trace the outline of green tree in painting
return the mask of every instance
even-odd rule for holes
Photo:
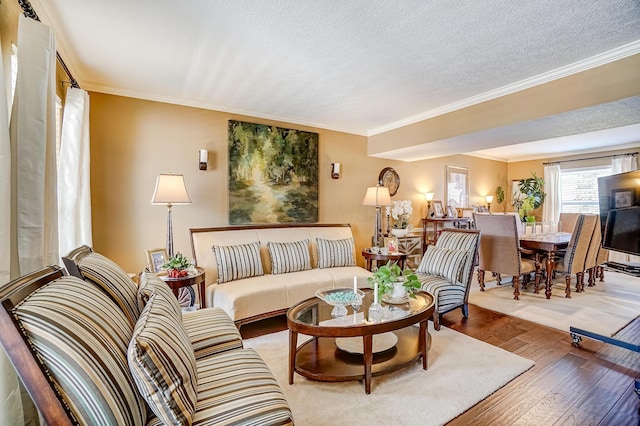
[[[229,147],[229,224],[264,223],[282,223],[291,222],[312,223],[318,220],[317,206],[318,194],[318,134],[258,124],[248,123],[230,120],[228,129]]]

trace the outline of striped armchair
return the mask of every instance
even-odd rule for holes
[[[446,229],[439,237],[435,245],[428,246],[416,273],[422,285],[422,289],[432,294],[435,299],[435,307],[433,315],[434,329],[439,331],[441,315],[460,307],[464,318],[468,317],[468,297],[480,236],[479,230]]]

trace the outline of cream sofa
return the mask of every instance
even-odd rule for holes
[[[210,228],[191,228],[190,233],[193,256],[197,264],[205,269],[207,306],[221,307],[239,326],[259,319],[284,313],[292,305],[313,296],[317,289],[338,287],[342,286],[352,288],[355,276],[359,287],[367,287],[366,280],[372,274],[364,268],[356,266],[355,249],[351,227],[347,224],[295,224],[287,225],[228,227]],[[230,249],[244,247],[253,243],[259,244],[259,257],[263,274],[222,282],[219,272],[219,260],[214,252],[213,246]],[[272,262],[278,262],[270,256],[269,243],[287,243],[292,244],[306,240],[309,259],[309,269],[299,271],[273,274]],[[339,253],[323,250],[319,260],[318,239],[321,239],[322,248],[326,248],[327,241],[332,245],[342,243],[342,247],[349,247],[348,253]],[[334,264],[341,264],[339,257],[348,257],[352,266],[321,267]]]

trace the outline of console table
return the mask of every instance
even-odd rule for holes
[[[452,223],[455,227],[459,227],[462,223],[466,224],[469,223],[470,219],[465,217],[445,217],[441,218],[435,217],[428,217],[422,219],[422,247],[423,253],[426,249],[427,245],[431,244],[435,244],[438,238],[438,228],[440,224]],[[427,228],[430,223],[433,227],[433,239],[429,240],[427,237]]]

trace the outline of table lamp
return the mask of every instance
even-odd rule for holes
[[[190,204],[191,201],[187,192],[183,176],[182,174],[161,174],[157,176],[155,190],[150,204],[159,205],[167,205],[167,232],[166,243],[167,253],[170,258],[174,255],[173,248],[172,221],[172,206],[178,204]]]
[[[428,207],[426,216],[429,217],[430,217],[431,213],[431,203],[433,199],[434,195],[434,193],[428,192],[426,193],[424,193],[425,198],[427,202]]]
[[[376,210],[376,220],[374,232],[374,239],[373,243],[376,248],[379,244],[379,237],[382,231],[381,207],[391,205],[391,201],[388,187],[382,186],[376,186],[374,187],[368,187],[362,205],[371,206],[375,206]]]
[[[491,204],[493,200],[494,196],[488,195],[486,195],[485,198],[485,200],[487,204],[488,208],[488,211],[490,214]]]

